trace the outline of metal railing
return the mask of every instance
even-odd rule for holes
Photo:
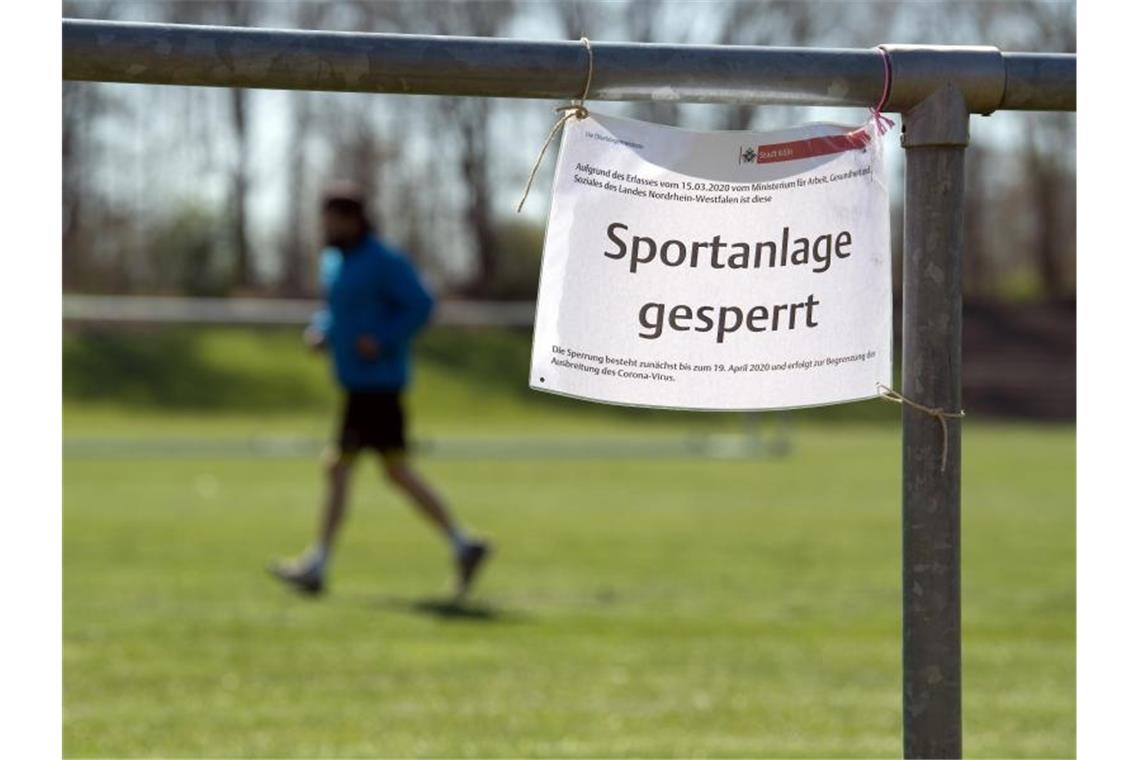
[[[63,73],[64,79],[154,84],[459,96],[566,99],[581,95],[588,54],[579,42],[269,29],[93,21],[63,20]],[[591,42],[595,67],[589,98],[597,101],[660,100],[704,103],[875,106],[883,89],[883,66],[878,50],[597,42]],[[1039,110],[1075,110],[1076,68],[1074,55],[1046,53],[1004,53],[992,47],[947,47],[887,46],[892,68],[892,89],[884,109],[899,112],[917,104],[952,74],[971,111],[985,114],[998,109]]]
[[[62,304],[64,321],[76,322],[159,324],[201,324],[267,326],[298,326],[307,324],[321,305],[320,301],[303,299],[241,298],[201,298],[166,296],[114,296],[75,294],[64,294]],[[443,301],[438,304],[432,320],[435,324],[457,327],[525,328],[534,325],[535,302]]]

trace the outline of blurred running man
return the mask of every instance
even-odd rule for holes
[[[431,316],[433,301],[411,264],[400,253],[378,240],[369,221],[364,196],[352,185],[340,184],[329,189],[323,198],[322,223],[328,248],[322,254],[320,274],[327,305],[305,330],[305,342],[314,349],[331,352],[336,378],[344,390],[343,412],[335,446],[326,457],[327,484],[316,543],[300,559],[270,567],[275,576],[302,591],[315,594],[323,591],[331,553],[345,513],[348,486],[352,469],[362,451],[375,450],[389,482],[404,494],[449,541],[456,562],[456,595],[465,595],[490,550],[489,545],[466,536],[439,496],[409,464],[406,450],[405,423],[401,395],[409,380],[410,342]]]

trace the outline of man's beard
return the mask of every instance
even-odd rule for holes
[[[326,245],[343,249],[352,248],[363,236],[363,234],[354,236],[344,235],[326,235],[325,239]]]
[[[324,237],[327,245],[347,250],[355,247],[363,241],[372,231],[371,225],[363,224],[355,231],[342,231],[338,233],[326,233]]]

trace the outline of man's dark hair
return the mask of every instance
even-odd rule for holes
[[[339,182],[328,187],[323,194],[322,201],[323,210],[359,219],[367,230],[371,231],[373,227],[367,212],[366,200],[361,189],[353,183]]]

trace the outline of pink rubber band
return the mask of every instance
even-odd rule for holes
[[[879,53],[883,62],[884,73],[882,93],[876,106],[870,109],[878,131],[881,136],[894,126],[894,121],[883,115],[882,110],[889,96],[892,80],[892,73],[888,53],[879,45],[876,49]]]

